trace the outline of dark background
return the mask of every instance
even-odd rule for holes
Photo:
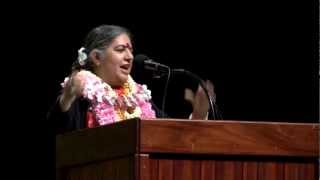
[[[304,4],[282,4],[274,2],[256,3],[243,1],[243,2],[214,3],[210,5],[195,5],[189,8],[165,6],[159,5],[159,9],[145,8],[136,12],[127,11],[121,12],[97,9],[93,14],[82,15],[73,11],[68,13],[69,9],[61,10],[63,14],[68,14],[68,16],[54,17],[49,18],[44,29],[38,29],[40,35],[44,35],[43,31],[48,29],[48,33],[38,45],[50,47],[45,52],[41,62],[45,68],[40,72],[47,80],[41,83],[44,87],[38,96],[44,97],[39,104],[44,113],[54,100],[60,89],[60,82],[68,75],[71,64],[76,60],[78,50],[81,46],[86,33],[94,27],[101,24],[115,24],[124,26],[131,30],[134,36],[135,54],[142,53],[159,62],[168,65],[173,68],[183,68],[193,72],[204,79],[210,79],[216,87],[217,102],[223,114],[224,119],[229,120],[281,121],[296,122],[317,122],[318,110],[317,106],[318,88],[317,35],[315,15],[315,8],[309,7]],[[196,87],[195,83],[190,81],[190,78],[181,76],[172,76],[169,86],[166,109],[172,117],[185,118],[190,112],[190,106],[183,100],[184,87]],[[156,80],[146,77],[137,80],[148,85],[152,89],[154,99],[159,106],[161,106],[165,78],[160,80]]]
[[[45,115],[55,100],[60,90],[60,84],[67,75],[85,36],[93,27],[103,24],[114,24],[127,27],[134,35],[135,54],[142,53],[159,62],[174,68],[184,68],[198,75],[204,79],[210,79],[215,85],[218,104],[225,120],[303,122],[307,123],[318,122],[319,115],[318,36],[318,2],[266,1],[226,1],[207,3],[184,3],[176,5],[152,3],[140,5],[123,2],[119,4],[99,3],[88,2],[69,5],[55,3],[37,4],[31,9],[20,4],[25,10],[16,10],[2,16],[6,25],[2,26],[3,38],[9,38],[9,42],[3,43],[9,50],[4,53],[7,57],[3,68],[11,73],[3,72],[5,86],[3,96],[13,97],[7,102],[5,112],[11,118],[3,121],[8,132],[4,134],[5,154],[10,152],[10,159],[6,166],[14,170],[9,171],[10,176],[20,175],[34,179],[47,179],[54,175],[54,140],[53,126],[45,120]],[[183,119],[191,113],[190,105],[183,100],[184,87],[195,88],[198,84],[185,76],[172,76],[169,86],[166,109],[170,116]],[[155,102],[161,107],[165,79],[155,80],[145,77],[136,80],[147,84],[152,91]]]

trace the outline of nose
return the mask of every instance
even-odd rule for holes
[[[126,51],[125,60],[129,62],[132,62],[134,57],[132,53],[128,48]]]

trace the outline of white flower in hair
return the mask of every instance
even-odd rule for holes
[[[85,65],[86,62],[84,61],[87,59],[87,55],[84,51],[85,49],[86,48],[82,47],[78,50],[78,61],[81,66]]]

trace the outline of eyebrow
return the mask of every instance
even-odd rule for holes
[[[131,50],[133,49],[131,45],[127,44],[118,44],[120,45],[116,45],[115,48],[119,47],[123,47],[127,48]]]

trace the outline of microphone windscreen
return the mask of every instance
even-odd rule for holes
[[[141,54],[137,54],[139,55],[136,55],[134,59],[135,63],[139,64],[143,64],[144,62],[145,61],[149,59],[146,55]]]
[[[146,71],[145,68],[145,61],[149,59],[146,55],[140,54],[139,54],[134,57],[132,69],[132,75],[135,80],[136,81],[141,83],[146,81],[148,78],[148,77],[152,76],[151,71]]]

